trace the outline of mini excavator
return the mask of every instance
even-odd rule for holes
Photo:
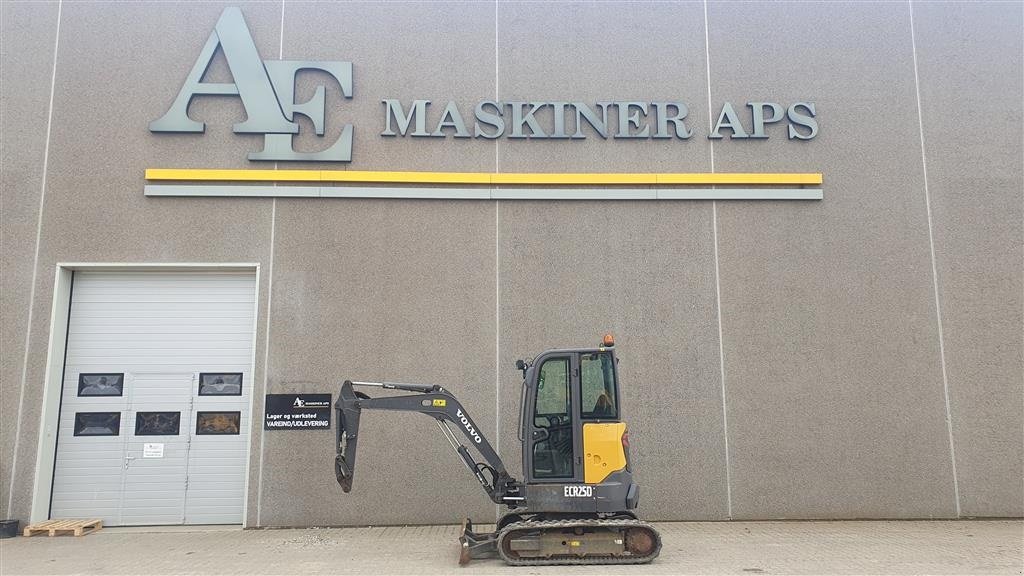
[[[621,401],[613,337],[609,333],[597,348],[548,350],[533,360],[518,360],[515,367],[523,373],[519,438],[522,443],[524,482],[513,478],[479,427],[452,392],[438,385],[344,381],[335,407],[337,419],[335,475],[345,493],[352,489],[360,417],[363,410],[417,411],[435,419],[440,430],[493,502],[507,507],[494,532],[476,532],[468,518],[462,525],[460,565],[473,559],[498,556],[510,565],[547,565],[640,564],[652,561],[661,551],[661,537],[652,525],[639,520],[633,512],[638,503],[639,489],[633,478],[629,455],[629,439],[626,425],[621,419]],[[371,397],[355,388],[375,388],[413,393]],[[457,430],[484,460],[479,463],[452,428]]]

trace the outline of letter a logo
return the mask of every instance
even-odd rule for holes
[[[345,98],[352,98],[352,65],[348,62],[262,61],[240,10],[231,6],[223,11],[173,104],[163,116],[149,124],[151,132],[171,132],[204,133],[206,124],[188,117],[188,106],[195,96],[236,96],[241,98],[248,119],[233,126],[234,133],[256,133],[265,135],[264,150],[249,154],[251,160],[351,161],[352,125],[345,125],[339,140],[325,150],[318,152],[294,152],[290,138],[299,132],[299,124],[294,121],[294,113],[302,114],[311,120],[317,135],[323,136],[325,120],[325,87],[320,85],[309,102],[298,103],[294,101],[295,76],[300,70],[311,69],[327,72],[337,81]],[[233,78],[234,83],[210,83],[202,80],[219,46],[222,50]]]

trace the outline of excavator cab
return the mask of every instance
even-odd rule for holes
[[[597,485],[612,473],[628,467],[628,438],[625,424],[620,421],[617,364],[614,352],[614,340],[608,335],[598,349],[548,351],[531,363],[523,362],[524,373],[521,418],[520,439],[523,443],[523,466],[527,483],[555,483],[578,482]]]

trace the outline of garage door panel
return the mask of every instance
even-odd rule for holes
[[[133,409],[140,410],[148,409],[148,404],[157,400],[172,401],[179,407],[190,399],[190,391],[194,376],[192,372],[153,372],[143,373],[131,372],[132,384],[130,392]]]
[[[236,317],[215,318],[211,316],[203,318],[182,317],[179,315],[169,315],[166,320],[155,319],[139,320],[133,316],[127,316],[123,319],[113,318],[109,316],[98,318],[94,321],[107,321],[117,325],[105,326],[97,326],[86,333],[91,336],[110,334],[144,334],[148,333],[167,334],[194,334],[197,330],[197,323],[213,321],[222,323],[217,326],[208,326],[203,329],[213,334],[232,335],[252,328],[251,320],[236,321]],[[154,322],[167,322],[159,327],[153,325]]]
[[[160,364],[149,364],[141,365],[137,363],[130,363],[120,364],[119,367],[130,373],[144,367],[151,370],[160,370],[166,372],[171,372],[188,370],[192,370],[196,372],[210,371],[214,371],[213,367],[219,368],[223,368],[225,361],[219,357],[213,360],[205,362],[197,362],[185,363],[185,358],[175,362],[165,360]],[[70,394],[75,394],[73,388]],[[251,357],[246,361],[251,362]],[[95,367],[103,365],[91,365]],[[94,367],[91,371],[97,371]],[[88,370],[80,370],[85,373]]]
[[[74,410],[88,410],[95,409],[123,411],[127,408],[127,399],[122,397],[108,396],[83,396],[75,398],[67,398],[63,405]],[[75,395],[77,387],[77,381],[68,381],[66,384],[69,395]],[[69,422],[74,420],[74,412],[62,412],[61,417],[62,423],[66,418]]]
[[[218,343],[218,350],[212,350],[203,342],[193,339],[189,341],[158,343],[134,343],[129,346],[120,347],[116,350],[110,350],[114,343],[106,344],[97,342],[70,346],[67,352],[79,354],[106,354],[110,362],[122,365],[133,363],[139,364],[139,358],[166,354],[166,360],[173,361],[179,359],[182,363],[195,357],[195,361],[213,363],[223,359],[236,362],[244,357],[247,351],[245,344],[229,342]]]
[[[222,323],[219,325],[233,330],[246,328],[244,314],[248,305],[221,304],[212,304],[199,311],[195,305],[185,306],[177,306],[167,305],[164,309],[157,311],[148,311],[146,316],[140,318],[138,310],[127,308],[109,311],[98,305],[94,311],[83,307],[80,315],[83,320],[92,320],[105,323],[88,328],[92,332],[102,332],[109,329],[107,324],[113,321],[123,322],[127,328],[146,327],[152,328],[155,321],[167,321],[172,326],[191,326],[211,320]]]
[[[189,464],[189,489],[187,498],[186,521],[192,523],[208,523],[220,516],[237,514],[241,522],[242,499],[244,495],[245,475],[245,445],[248,441],[243,434],[235,435],[198,435],[193,438]],[[248,419],[243,417],[240,421],[240,431],[248,430]],[[236,401],[235,406],[239,405],[242,401]]]
[[[165,451],[162,458],[141,458],[131,461],[124,486],[122,504],[121,523],[126,525],[137,524],[181,524],[184,520],[184,504],[186,488],[186,475],[185,471],[186,457],[183,450],[176,454],[176,450]]]
[[[144,296],[152,293],[153,289],[172,289],[177,294],[195,297],[196,290],[204,289],[211,282],[217,282],[220,292],[227,291],[233,288],[239,291],[252,291],[251,273],[242,272],[234,274],[222,272],[196,273],[170,272],[166,273],[154,272],[129,272],[122,274],[111,272],[82,272],[86,274],[102,275],[108,284],[97,284],[75,287],[78,292],[85,294],[94,293],[103,294],[113,291],[117,292],[126,291]]]
[[[101,332],[107,330],[114,321],[123,322],[128,328],[143,327],[153,327],[156,322],[168,321],[171,326],[196,326],[212,321],[219,322],[218,326],[244,329],[245,314],[251,314],[248,303],[237,304],[229,303],[211,303],[207,305],[187,304],[180,305],[169,303],[162,306],[160,310],[152,310],[153,305],[122,305],[115,309],[106,304],[97,303],[92,306],[83,306],[80,315],[83,320],[94,320],[98,325],[88,327],[90,332]]]
[[[201,506],[196,506],[192,508],[187,512],[186,523],[191,524],[209,524],[242,523],[242,514],[241,509],[215,501]]]
[[[113,462],[112,473],[98,472],[107,467],[101,462],[93,463],[89,466],[62,469],[57,473],[67,480],[64,485],[59,485],[56,481],[53,490],[51,504],[55,518],[66,517],[99,517],[106,523],[117,524],[119,519],[122,480],[120,472],[121,458],[119,457]]]
[[[213,341],[218,347],[245,349],[250,339],[248,335],[229,332],[210,330],[204,331],[189,327],[174,333],[167,331],[154,331],[146,332],[126,331],[119,333],[93,333],[88,335],[89,340],[75,345],[79,347],[95,347],[99,346],[108,347],[113,344],[124,345],[125,336],[129,334],[132,340],[130,350],[157,344],[167,346],[195,346],[197,339],[207,342]]]
[[[179,524],[183,522],[241,523],[247,460],[249,410],[254,331],[255,276],[249,273],[76,272],[74,275],[51,517],[100,516],[109,525]],[[75,436],[76,414],[88,412],[119,413],[118,436]],[[124,374],[122,396],[79,396],[79,374]],[[198,396],[201,373],[242,374],[242,393],[229,396]],[[197,430],[197,415],[201,412],[238,413],[234,420],[220,420],[237,423],[232,435],[201,435]],[[226,390],[222,380],[210,390]]]
[[[70,500],[80,495],[89,495],[93,497],[103,493],[118,494],[122,481],[122,476],[119,469],[123,467],[123,459],[120,454],[116,457],[105,462],[100,458],[90,461],[82,460],[76,464],[72,464],[63,469],[62,472],[76,472],[88,477],[88,482],[80,481],[73,484],[71,489],[53,493],[54,502],[67,495]],[[103,468],[109,468],[112,472],[104,472]]]

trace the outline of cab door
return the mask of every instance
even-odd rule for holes
[[[524,411],[526,436],[524,459],[529,482],[569,483],[582,480],[581,440],[577,433],[579,426],[579,354],[555,352],[540,358],[535,364],[536,382],[527,398],[528,405]]]
[[[585,484],[600,484],[611,474],[628,468],[629,464],[627,451],[628,443],[626,424],[621,421],[619,392],[617,382],[617,371],[613,351],[605,349],[580,354],[580,415],[581,427],[584,480]]]

